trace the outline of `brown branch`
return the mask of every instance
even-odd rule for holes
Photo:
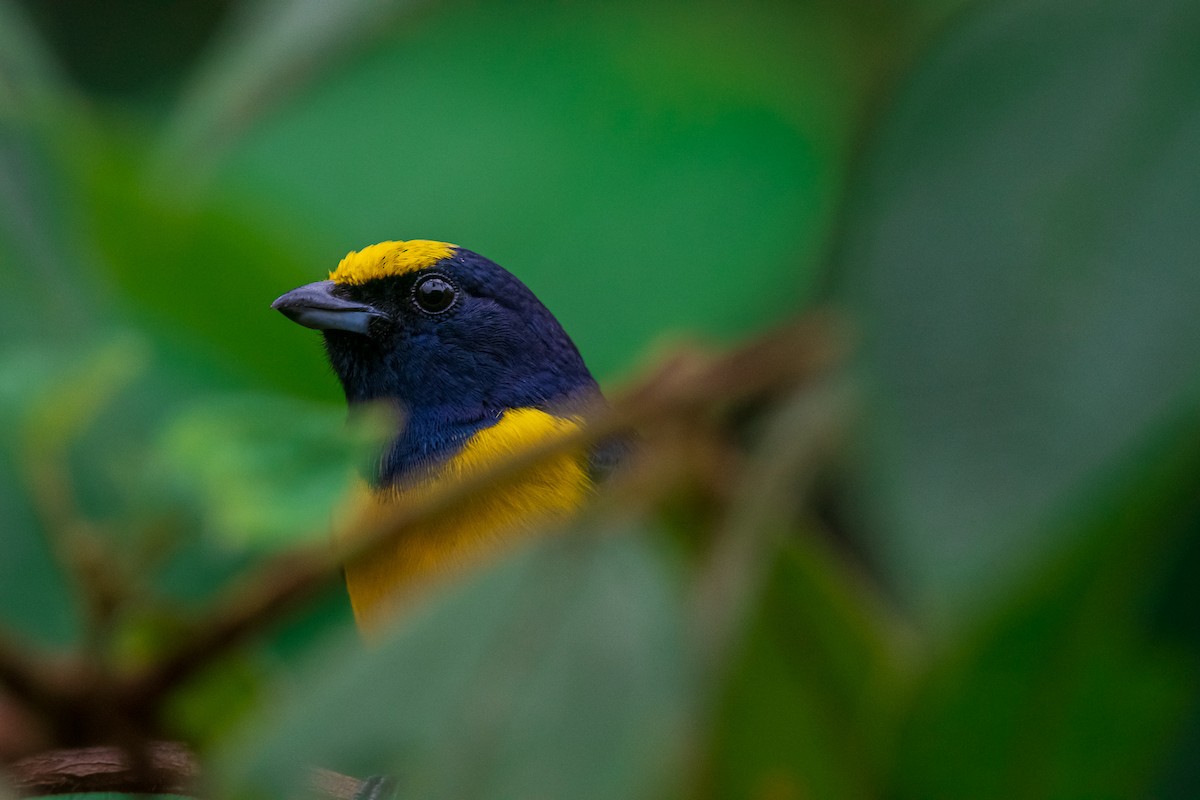
[[[310,774],[310,785],[319,796],[335,800],[354,800],[363,785],[363,781],[346,775],[322,768],[314,768]]]
[[[464,499],[500,481],[508,480],[549,459],[618,434],[676,415],[730,407],[812,380],[840,362],[847,347],[843,329],[831,315],[815,315],[717,357],[694,352],[674,358],[591,418],[585,430],[524,451],[420,500],[398,499],[381,518],[360,520],[347,540],[351,543],[338,554],[326,547],[308,547],[275,558],[236,584],[215,605],[198,628],[178,648],[126,684],[126,696],[131,706],[145,711],[156,707],[161,697],[256,632],[260,632],[309,599],[338,577],[337,566],[375,551],[411,529],[456,509]]]
[[[26,484],[35,510],[59,567],[77,593],[86,627],[86,651],[98,652],[120,595],[120,571],[100,529],[83,515],[78,508],[66,465],[68,460],[64,447],[53,446],[30,433],[22,460]]]
[[[14,790],[18,797],[40,797],[53,795],[116,792],[123,794],[166,794],[195,796],[201,777],[200,765],[189,747],[179,742],[154,741],[144,745],[144,764],[138,765],[122,747],[102,746],[49,750],[12,762],[4,770],[5,786]],[[309,785],[316,797],[332,800],[353,800],[363,786],[363,780],[326,769],[314,768],[309,773]]]
[[[132,794],[189,794],[193,790],[199,771],[195,758],[185,745],[174,742],[150,742],[145,747],[146,765],[138,767],[122,747],[104,746],[46,751],[17,761],[6,767],[6,776],[11,787],[22,797],[80,793],[117,792]]]
[[[311,598],[338,576],[337,564],[327,547],[299,550],[276,557],[235,583],[206,615],[200,627],[189,635],[177,648],[139,674],[127,680],[122,693],[128,708],[136,715],[151,713],[163,696],[248,638],[252,634],[268,626]]]
[[[87,656],[95,658],[103,651],[116,609],[125,597],[126,575],[103,527],[87,517],[79,504],[69,467],[69,444],[95,421],[113,398],[137,373],[140,364],[118,343],[101,350],[85,369],[78,383],[90,388],[87,392],[57,393],[34,406],[22,423],[20,445],[20,464],[33,506],[57,562],[77,593],[85,625],[83,650]]]
[[[824,458],[844,432],[845,388],[835,383],[799,396],[776,413],[765,429],[761,450],[739,479],[735,497],[728,507],[731,513],[719,526],[712,549],[706,557],[695,585],[692,616],[704,665],[715,678],[763,583],[773,552],[789,529],[780,509],[796,507],[812,490]]]
[[[52,662],[49,656],[36,652],[32,646],[7,631],[0,631],[0,684],[31,707],[42,711],[60,706],[63,689],[59,667]]]

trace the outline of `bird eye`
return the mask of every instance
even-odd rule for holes
[[[457,297],[456,289],[448,280],[438,275],[429,275],[419,280],[415,285],[413,291],[414,300],[421,310],[430,314],[439,314],[447,310],[454,304]]]

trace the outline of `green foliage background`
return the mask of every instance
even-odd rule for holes
[[[145,661],[222,582],[273,550],[317,531],[372,431],[344,435],[340,395],[317,342],[267,307],[283,290],[324,276],[348,250],[388,238],[438,238],[480,251],[517,273],[557,314],[605,385],[615,385],[669,341],[735,342],[821,303],[837,306],[859,331],[851,434],[835,469],[837,515],[857,556],[797,522],[719,677],[697,674],[683,606],[688,573],[655,519],[621,520],[638,535],[587,535],[529,550],[446,598],[378,651],[362,651],[337,593],[266,643],[220,665],[176,700],[173,725],[205,748],[221,795],[277,795],[310,764],[403,775],[404,797],[1192,797],[1197,792],[1200,472],[1200,236],[1200,6],[1187,0],[1062,0],[752,3],[372,2],[116,3],[106,15],[76,3],[18,3],[0,2],[0,473],[0,622],[38,644],[65,649],[80,637],[79,601],[52,553],[30,484],[40,464],[66,464],[81,512],[103,522],[124,562],[117,579],[137,600],[121,618],[112,659]],[[748,489],[744,503],[780,503]]]

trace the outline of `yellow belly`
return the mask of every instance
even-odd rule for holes
[[[592,488],[584,453],[573,452],[548,460],[513,479],[477,494],[458,508],[421,529],[408,532],[382,550],[346,565],[346,583],[359,628],[369,633],[394,616],[402,606],[430,586],[497,555],[500,550],[526,538],[531,530],[571,515],[583,503]],[[535,409],[516,409],[506,412],[496,424],[475,434],[454,457],[422,480],[401,486],[392,493],[376,494],[371,501],[380,514],[393,496],[407,497],[437,491],[447,482],[457,481],[533,445],[579,430],[578,421],[556,417]]]

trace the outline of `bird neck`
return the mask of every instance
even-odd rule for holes
[[[499,420],[501,414],[488,412],[482,409],[428,408],[417,407],[409,410],[400,433],[385,449],[381,459],[379,473],[373,481],[378,488],[393,486],[416,474],[425,472],[447,459],[477,432],[494,424]]]
[[[603,400],[595,383],[590,381],[586,384],[551,401],[542,401],[512,408],[477,404],[401,405],[403,424],[398,436],[386,446],[379,463],[379,470],[372,483],[378,488],[393,486],[429,471],[447,460],[456,453],[477,433],[500,422],[506,412],[524,409],[540,411],[557,418],[576,418],[590,415]]]
[[[545,525],[565,520],[584,503],[594,487],[584,450],[568,448],[528,466],[511,479],[477,488],[470,496],[462,496],[452,507],[412,528],[365,557],[346,564],[346,581],[356,618],[368,637],[380,631],[385,623],[414,602],[429,587],[490,560]],[[434,496],[459,480],[482,474],[527,448],[579,433],[581,421],[562,417],[532,407],[506,410],[498,421],[479,430],[438,465],[400,486],[407,497],[418,498]],[[376,492],[366,509],[384,508],[391,498],[388,492]]]

